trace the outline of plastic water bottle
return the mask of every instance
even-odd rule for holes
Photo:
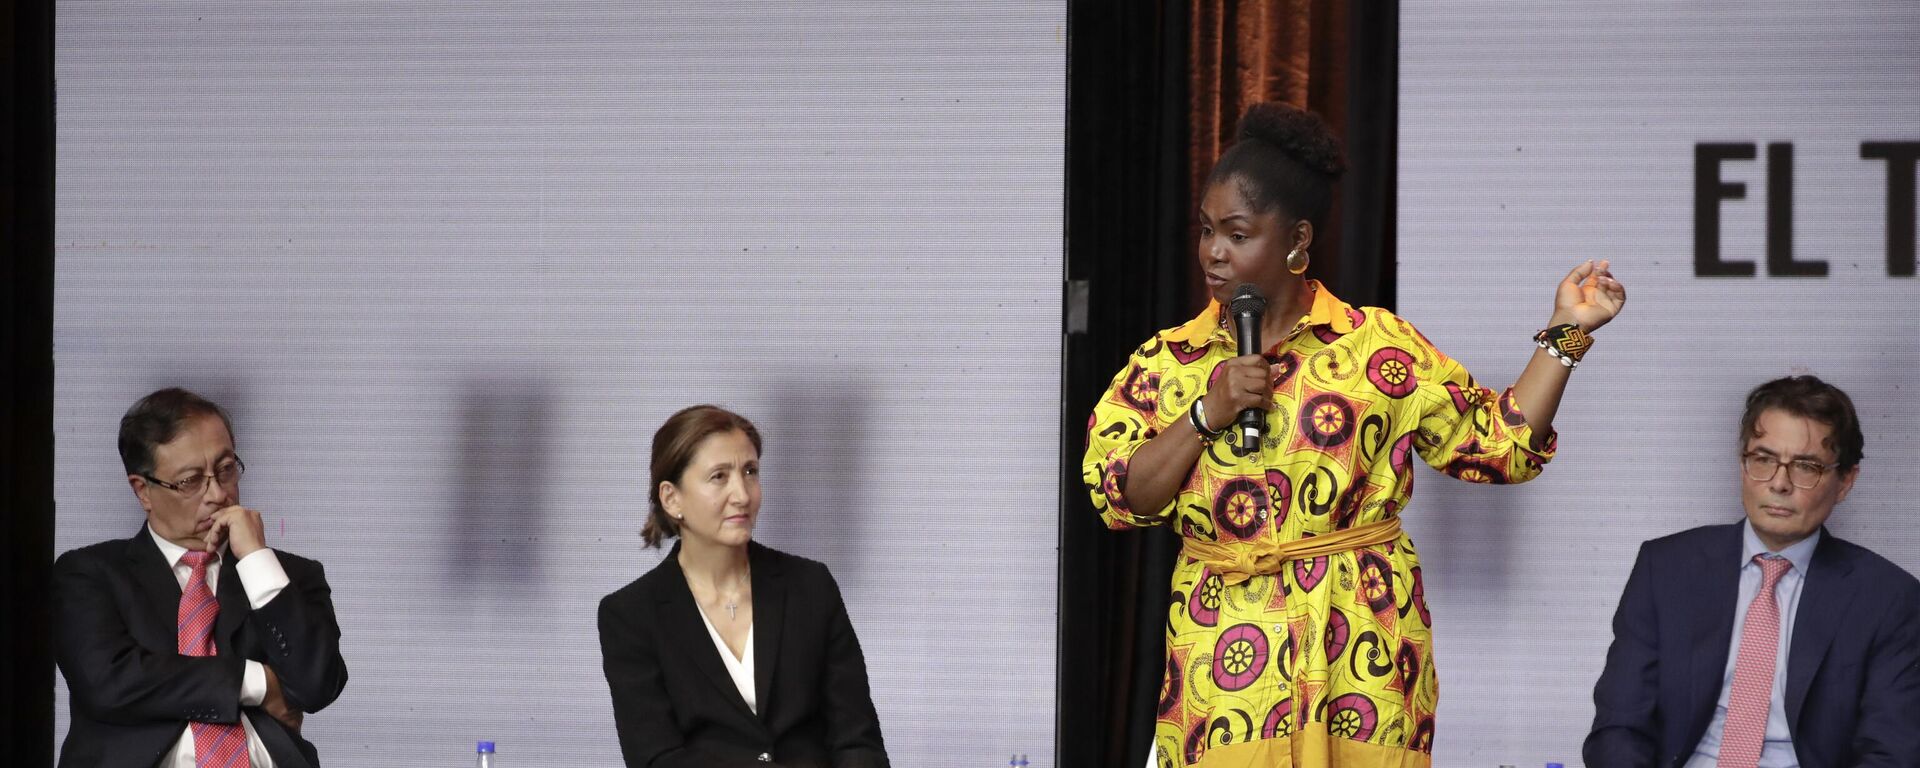
[[[479,741],[476,746],[477,760],[477,768],[498,768],[498,764],[495,758],[495,743],[491,741]]]

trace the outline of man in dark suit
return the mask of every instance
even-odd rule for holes
[[[1852,403],[1844,392],[1810,375],[1768,381],[1749,394],[1742,422],[1738,473],[1746,521],[1703,527],[1644,543],[1614,619],[1615,638],[1594,694],[1597,714],[1583,751],[1589,768],[1621,766],[1760,767],[1920,766],[1920,582],[1890,561],[1827,532],[1822,525],[1857,480],[1864,441]]]
[[[121,420],[119,448],[132,491],[146,513],[146,524],[130,539],[108,541],[71,551],[58,558],[53,571],[57,660],[71,693],[71,727],[62,748],[60,768],[88,766],[314,768],[319,764],[316,748],[299,735],[303,714],[318,711],[338,697],[348,679],[328,587],[320,563],[267,548],[260,513],[239,505],[239,481],[244,467],[235,451],[229,417],[216,405],[182,389],[164,389],[139,400]]]

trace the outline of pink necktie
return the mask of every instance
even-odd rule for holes
[[[1748,609],[1742,631],[1717,764],[1718,768],[1754,768],[1761,754],[1766,730],[1779,647],[1780,612],[1775,596],[1775,587],[1791,566],[1790,560],[1762,553],[1755,557],[1764,572],[1762,585]]]
[[[217,651],[211,634],[220,608],[207,585],[206,574],[211,555],[205,552],[189,551],[181,557],[192,569],[179,603],[177,623],[178,653],[188,656],[213,656]],[[190,723],[198,766],[220,768],[251,768],[246,734],[241,724],[206,723],[195,721]]]

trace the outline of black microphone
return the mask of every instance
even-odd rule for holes
[[[1229,304],[1229,310],[1233,316],[1240,355],[1262,354],[1260,325],[1268,303],[1252,283],[1242,283],[1236,289],[1235,294]],[[1259,408],[1248,408],[1241,411],[1237,420],[1242,432],[1242,445],[1245,452],[1250,453],[1257,451],[1264,425],[1264,410]]]

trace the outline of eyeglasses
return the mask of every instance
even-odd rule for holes
[[[1774,479],[1783,465],[1787,467],[1788,478],[1792,485],[1801,489],[1811,489],[1819,485],[1829,471],[1838,468],[1838,464],[1825,464],[1809,460],[1784,461],[1770,454],[1754,452],[1742,455],[1742,462],[1746,476],[1756,482],[1768,482]]]
[[[186,496],[198,496],[204,492],[209,480],[215,480],[225,487],[233,487],[244,472],[244,463],[236,456],[216,466],[213,475],[197,474],[176,482],[163,481],[149,474],[140,475],[151,483]]]

